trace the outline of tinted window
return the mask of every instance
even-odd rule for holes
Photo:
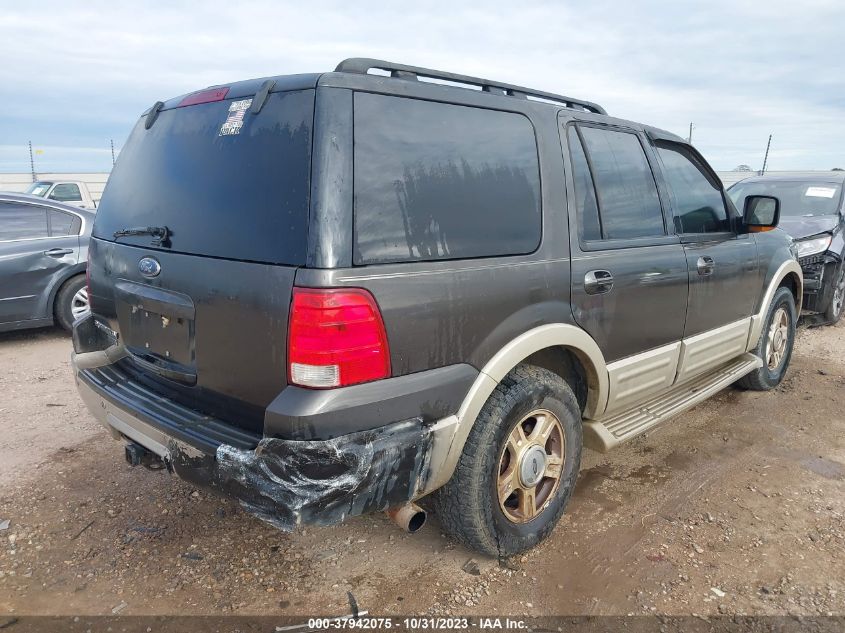
[[[81,223],[77,216],[52,209],[48,210],[50,226],[50,236],[65,236],[78,234]]]
[[[738,182],[729,189],[728,193],[738,210],[743,211],[746,195],[765,195],[777,197],[781,202],[780,211],[782,216],[816,216],[836,214],[839,208],[841,197],[841,185],[833,182],[819,182],[781,181]]]
[[[45,208],[30,205],[10,203],[0,203],[0,240],[12,240],[48,237],[47,213]]]
[[[608,129],[602,129],[584,126],[580,128],[593,169],[592,174],[597,190],[603,235],[604,239],[621,239],[664,235],[665,231],[661,207],[653,175],[640,141],[635,134]]]
[[[574,127],[570,127],[568,133],[575,189],[576,206],[578,214],[581,233],[581,237],[585,240],[596,240],[601,239],[601,228],[595,192],[589,167],[578,133]]]
[[[228,100],[162,111],[150,129],[145,129],[144,118],[136,125],[110,176],[95,219],[94,236],[113,241],[113,232],[132,227],[166,226],[172,231],[170,251],[279,264],[301,265],[305,262],[314,90],[272,93],[258,114],[251,113],[243,103],[249,99]],[[120,238],[121,244],[136,244],[151,248],[150,236]]]
[[[463,258],[533,252],[540,242],[541,227],[539,168],[534,130],[527,118],[517,114],[385,96],[360,93],[355,95],[355,147],[354,151],[355,225],[354,258],[356,264]]]
[[[665,177],[672,195],[675,220],[678,231],[682,233],[697,233],[730,231],[730,227],[727,213],[721,191],[721,186],[714,182],[694,155],[682,148],[668,144],[659,144],[657,150],[664,168]]]
[[[82,199],[78,185],[70,183],[57,184],[50,195],[50,198],[58,201],[71,202],[81,201]]]

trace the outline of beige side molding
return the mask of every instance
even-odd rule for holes
[[[788,260],[781,265],[774,275],[761,304],[760,311],[751,317],[751,324],[746,351],[752,350],[758,343],[764,323],[767,314],[775,293],[783,280],[788,274],[793,273],[797,275],[799,281],[797,290],[798,300],[796,307],[797,313],[800,315],[803,292],[803,272],[798,262],[794,260]]]
[[[425,487],[424,495],[443,485],[450,479],[471,429],[481,409],[499,382],[517,365],[531,354],[550,347],[565,347],[579,358],[587,373],[588,385],[588,396],[584,414],[586,418],[598,417],[604,411],[608,396],[608,373],[604,358],[597,344],[585,331],[569,324],[548,324],[527,331],[504,346],[483,368],[471,388],[454,419],[452,436],[447,448],[444,442],[438,442],[432,449],[430,468],[432,475]]]

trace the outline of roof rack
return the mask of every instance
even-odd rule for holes
[[[416,80],[420,77],[459,83],[479,87],[486,92],[520,98],[533,98],[561,104],[568,108],[583,110],[597,114],[606,115],[604,108],[594,103],[557,94],[539,91],[524,87],[486,80],[481,78],[394,63],[370,58],[349,58],[339,63],[334,72],[366,74],[372,69],[377,69],[390,72],[391,77],[409,80]]]

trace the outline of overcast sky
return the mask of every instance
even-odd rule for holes
[[[155,101],[214,84],[278,74],[329,71],[344,57],[368,56],[502,80],[599,102],[610,114],[659,126],[686,137],[689,123],[694,121],[693,142],[719,171],[744,163],[759,170],[769,133],[774,135],[769,161],[770,170],[845,168],[845,3],[840,0],[687,2],[676,0],[655,1],[525,2],[489,0],[474,6],[459,2],[298,2],[266,1],[140,2],[41,2],[4,4],[0,24],[0,171],[29,171],[27,140],[42,152],[36,156],[38,170],[96,171],[110,168],[109,139],[120,148],[139,114]]]

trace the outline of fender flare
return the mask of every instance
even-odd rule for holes
[[[438,424],[444,432],[448,426],[452,427],[448,442],[436,442],[430,463],[431,473],[423,494],[430,492],[443,485],[451,478],[470,432],[482,408],[498,384],[510,371],[531,354],[550,347],[563,347],[577,356],[587,373],[588,393],[584,417],[596,417],[602,413],[607,403],[609,379],[605,360],[597,344],[587,332],[573,325],[559,323],[540,326],[525,332],[502,347],[483,367],[456,414]]]
[[[757,345],[772,301],[775,293],[787,276],[793,274],[797,277],[797,298],[796,313],[800,315],[802,305],[803,287],[803,273],[799,263],[794,258],[782,263],[774,274],[761,303],[760,310],[751,317],[751,326],[747,346],[747,351],[754,349]]]

